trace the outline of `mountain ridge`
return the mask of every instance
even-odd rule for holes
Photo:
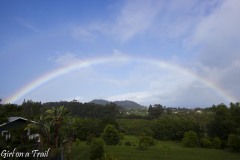
[[[102,105],[106,105],[110,103],[113,103],[120,107],[123,107],[125,109],[141,109],[145,107],[133,101],[127,100],[117,101],[113,101],[113,102],[102,99],[95,99],[91,101],[88,103],[92,103]]]

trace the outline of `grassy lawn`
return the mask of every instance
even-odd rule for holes
[[[233,153],[228,151],[211,149],[193,148],[183,148],[180,143],[172,142],[159,141],[157,145],[153,147],[149,147],[148,149],[144,151],[138,150],[136,146],[125,146],[124,143],[125,141],[129,141],[133,144],[137,144],[137,137],[129,136],[125,136],[123,140],[122,141],[122,145],[118,146],[105,146],[105,152],[108,153],[112,154],[116,156],[121,160],[160,160],[215,160],[239,160],[240,158],[240,153]],[[89,152],[89,146],[84,143],[86,142],[82,142],[77,146],[73,147],[70,159],[73,160],[88,160]],[[167,149],[168,147],[167,152],[166,151],[166,147]]]

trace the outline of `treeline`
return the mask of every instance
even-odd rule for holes
[[[99,119],[106,118],[115,118],[118,114],[119,116],[122,109],[123,111],[123,108],[118,106],[114,103],[110,103],[106,105],[105,106],[92,103],[69,102],[64,101],[60,102],[46,102],[48,103],[35,102],[31,100],[26,100],[28,101],[23,100],[25,101],[20,105],[12,104],[7,104],[1,105],[0,103],[0,123],[6,122],[7,121],[7,117],[12,116],[22,116],[26,118],[34,120],[35,119],[36,119],[48,109],[50,109],[53,107],[63,106],[68,110],[70,111],[70,115],[74,117],[89,118],[95,118]]]
[[[150,136],[158,140],[169,140],[180,141],[184,139],[187,135],[186,133],[190,131],[196,135],[195,146],[207,148],[213,148],[220,149],[229,148],[235,151],[240,151],[240,103],[231,103],[229,107],[224,104],[214,105],[211,107],[203,109],[180,109],[180,110],[167,108],[160,105],[150,106],[148,110],[148,118],[131,120],[125,119],[117,119],[119,126],[123,128],[127,134],[137,135],[142,134]]]
[[[29,101],[24,101],[22,105],[7,104],[1,105],[0,112],[1,122],[6,121],[7,116],[22,116],[34,120],[39,120],[40,115],[45,113],[48,110],[60,106],[64,106],[69,112],[66,122],[69,131],[74,139],[89,141],[94,137],[100,137],[103,132],[105,127],[110,124],[120,133],[123,135],[147,136],[159,140],[164,140],[183,141],[190,143],[188,140],[189,137],[195,137],[193,145],[185,145],[188,146],[195,146],[209,148],[223,149],[228,148],[235,151],[240,151],[240,103],[231,103],[229,107],[224,104],[214,105],[208,108],[198,108],[194,109],[178,108],[172,108],[163,106],[159,104],[149,106],[148,109],[143,110],[147,114],[133,114],[138,112],[132,112],[130,113],[122,108],[111,103],[105,106],[93,104],[94,103],[66,102],[54,102],[44,103]]]
[[[123,110],[123,108],[116,105],[117,104],[111,103],[104,105],[100,105],[92,103],[88,103],[72,102],[68,102],[64,101],[62,102],[51,102],[45,103],[42,105],[43,109],[44,110],[48,109],[52,107],[64,106],[65,108],[69,110],[72,116],[77,116],[83,118],[95,118],[99,119],[104,118],[114,118],[118,115],[119,115],[121,110]]]

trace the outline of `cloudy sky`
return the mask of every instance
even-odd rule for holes
[[[0,29],[0,71],[1,75],[0,82],[0,97],[3,103],[22,103],[24,99],[29,99],[43,102],[50,101],[71,100],[76,99],[82,102],[87,102],[93,99],[105,99],[110,101],[121,100],[132,100],[146,106],[157,103],[168,106],[193,107],[206,107],[214,104],[234,102],[239,101],[240,93],[240,21],[240,0],[234,0],[123,0],[119,1],[111,0],[69,1],[45,0],[37,1],[27,0],[23,1],[11,0],[0,0],[0,18],[1,22]]]

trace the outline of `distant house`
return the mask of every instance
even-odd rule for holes
[[[0,125],[0,132],[1,136],[5,137],[6,140],[11,138],[11,134],[10,134],[9,130],[14,129],[15,129],[27,126],[30,123],[37,123],[37,122],[30,120],[27,119],[22,117],[9,117],[8,120],[8,122],[1,124]],[[28,128],[27,135],[29,139],[31,139],[39,137],[39,134],[31,134],[30,128],[29,130]]]
[[[197,110],[196,113],[202,113],[202,110]]]

